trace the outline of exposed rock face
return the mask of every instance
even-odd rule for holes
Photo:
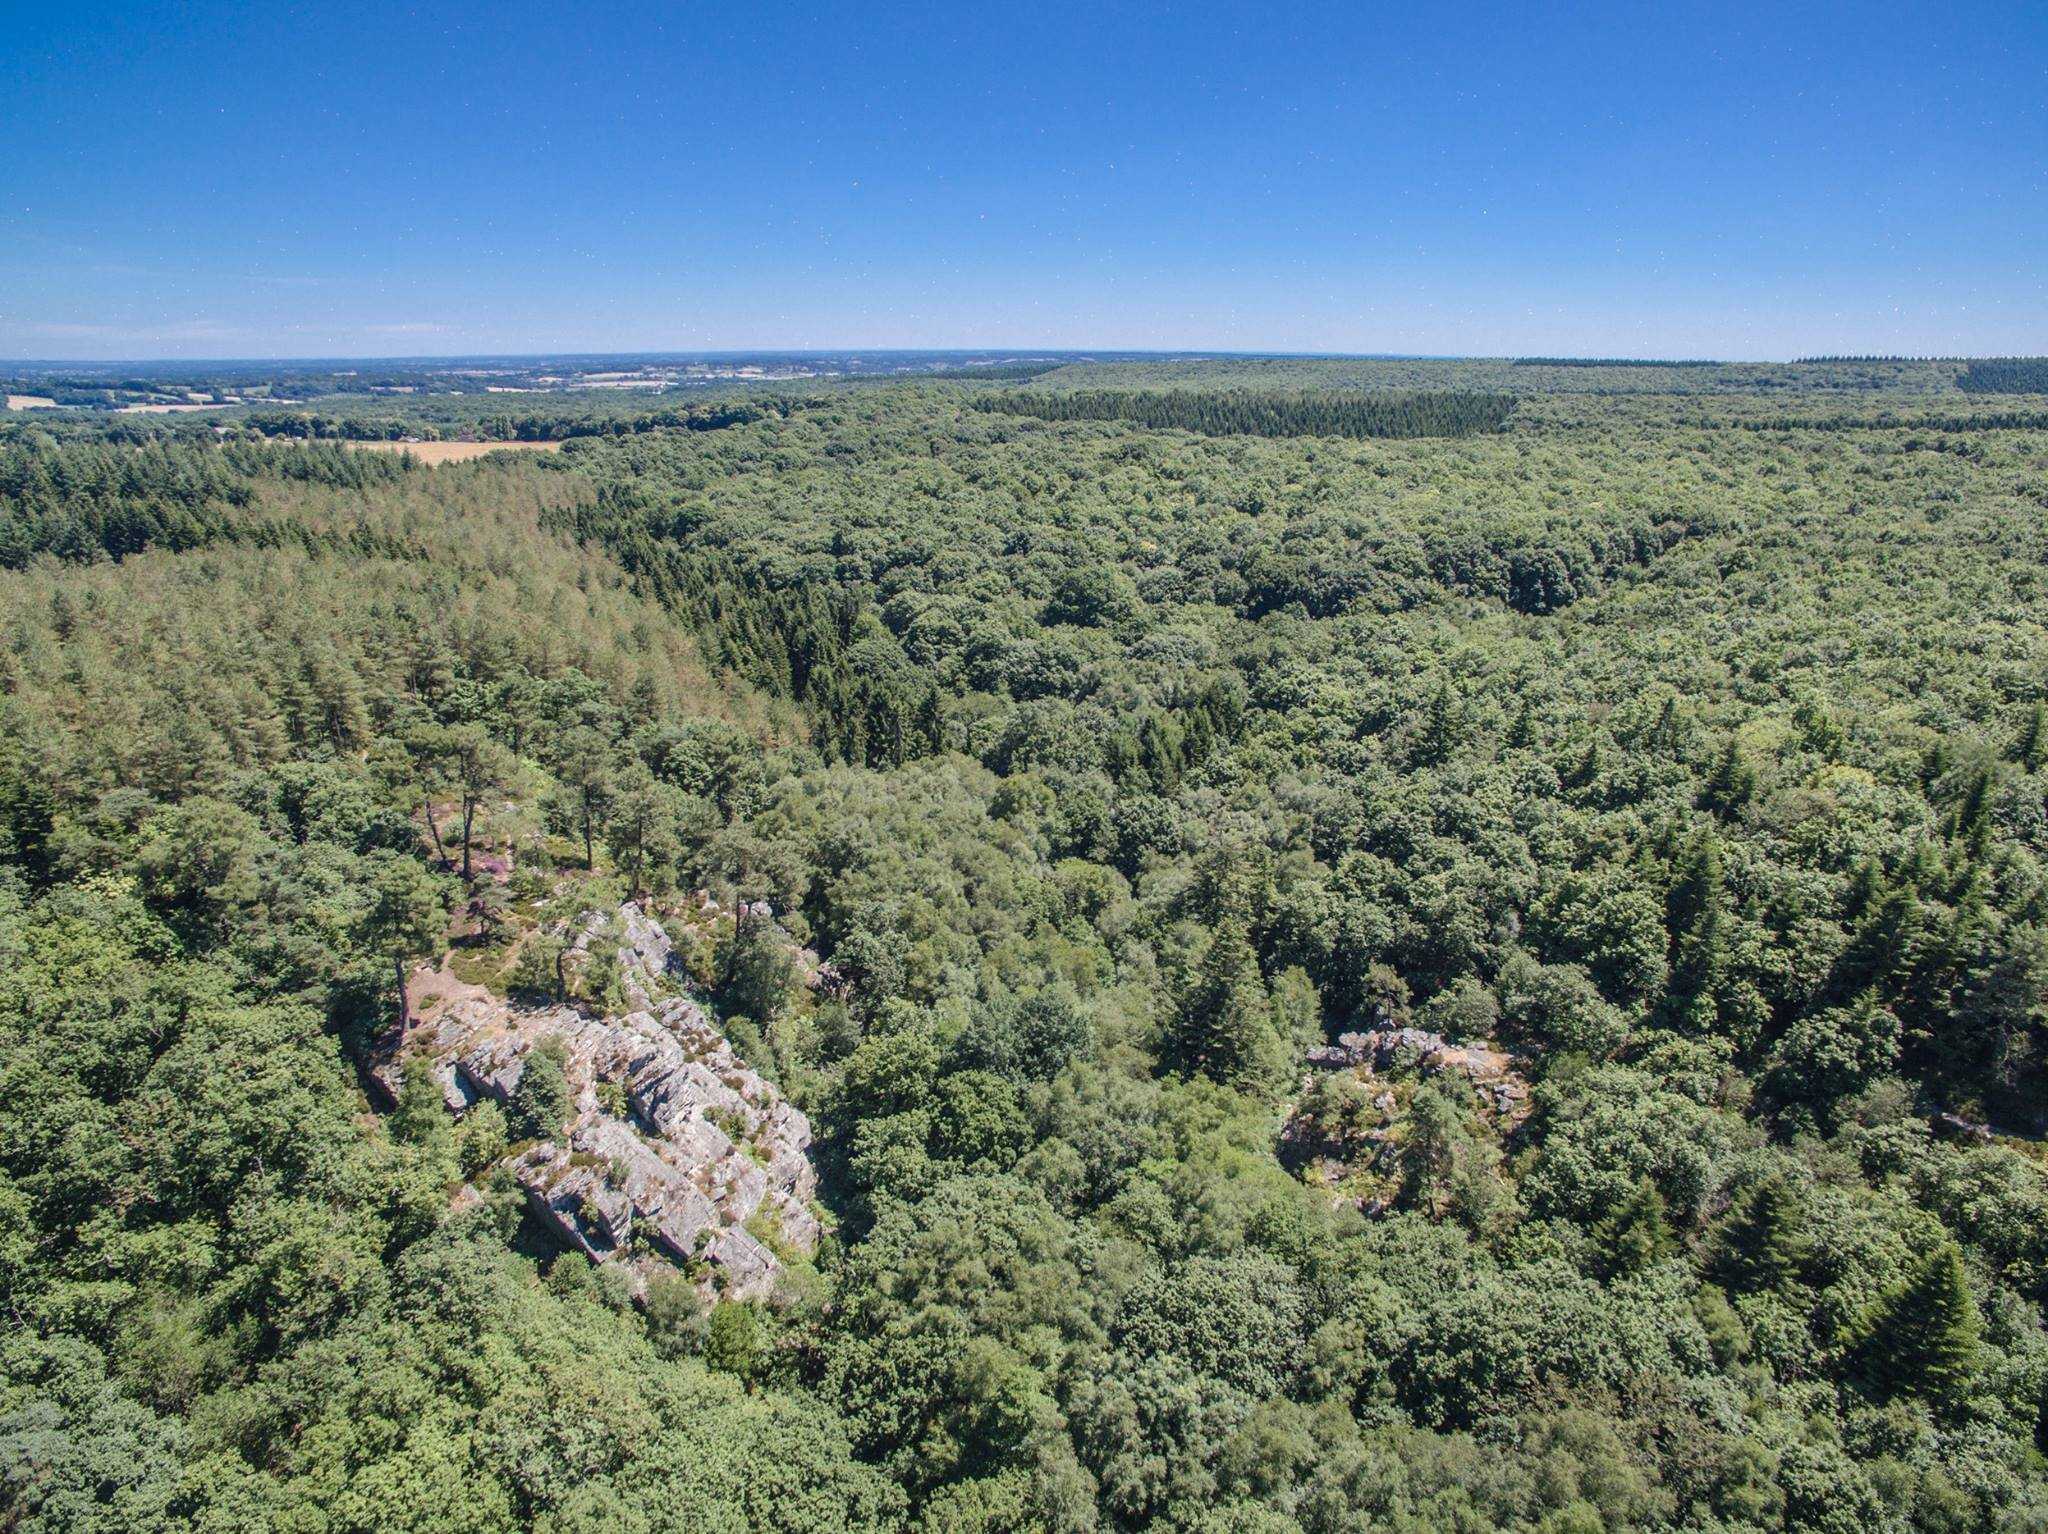
[[[615,924],[622,985],[630,1005],[641,1009],[649,1005],[649,986],[657,988],[681,975],[668,933],[636,903],[629,902],[621,906],[609,921],[602,913],[591,912],[569,950],[568,963],[577,969],[604,957],[596,952],[607,926]]]
[[[1309,1051],[1308,1064],[1324,1070],[1360,1069],[1370,1076],[1406,1066],[1428,1076],[1450,1071],[1465,1076],[1488,1107],[1512,1128],[1528,1115],[1529,1103],[1528,1084],[1514,1071],[1512,1057],[1489,1041],[1456,1044],[1435,1033],[1410,1026],[1341,1034],[1335,1043]]]
[[[731,1296],[755,1296],[771,1290],[782,1264],[748,1224],[795,1250],[810,1251],[821,1232],[807,1205],[817,1182],[806,1152],[812,1136],[808,1119],[738,1057],[698,1003],[668,991],[673,962],[667,933],[636,904],[615,913],[624,991],[632,1011],[593,1019],[570,1007],[523,1008],[473,987],[428,1010],[405,1038],[384,1039],[374,1071],[393,1089],[406,1060],[419,1055],[434,1061],[450,1110],[459,1115],[487,1096],[505,1102],[516,1091],[531,1050],[552,1037],[563,1044],[576,1109],[558,1134],[522,1148],[507,1163],[536,1213],[561,1239],[600,1263],[646,1251],[681,1265],[702,1264],[706,1283]],[[586,962],[609,922],[592,919],[576,943]]]
[[[1520,1126],[1532,1111],[1528,1084],[1516,1070],[1511,1056],[1490,1041],[1457,1043],[1429,1031],[1409,1026],[1342,1034],[1334,1043],[1311,1050],[1307,1062],[1319,1074],[1306,1081],[1304,1094],[1282,1128],[1279,1150],[1283,1161],[1311,1181],[1371,1214],[1389,1207],[1404,1178],[1408,1101],[1420,1079],[1449,1075],[1462,1077],[1471,1089],[1481,1121],[1505,1136]]]

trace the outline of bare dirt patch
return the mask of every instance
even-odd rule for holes
[[[452,442],[400,442],[376,441],[351,444],[367,450],[410,453],[426,464],[436,464],[466,461],[499,451],[560,451],[564,444],[560,441]]]

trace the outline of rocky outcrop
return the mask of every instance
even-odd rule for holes
[[[1405,1178],[1408,1111],[1414,1092],[1425,1079],[1451,1076],[1467,1083],[1479,1121],[1504,1138],[1521,1126],[1531,1111],[1529,1086],[1509,1054],[1490,1041],[1455,1042],[1421,1028],[1392,1027],[1346,1034],[1309,1052],[1311,1070],[1299,1099],[1283,1125],[1278,1148],[1282,1161],[1301,1176],[1372,1215],[1391,1205]]]
[[[682,967],[674,954],[672,942],[662,926],[636,903],[627,902],[614,913],[589,913],[565,955],[565,968],[571,971],[586,971],[591,964],[612,960],[618,963],[622,989],[630,1006],[643,1008],[649,1005],[650,991],[655,995],[682,980]],[[615,951],[606,955],[607,945]]]
[[[1335,1042],[1310,1051],[1307,1063],[1323,1071],[1359,1069],[1369,1076],[1406,1068],[1428,1077],[1449,1072],[1465,1077],[1488,1109],[1512,1128],[1526,1118],[1529,1108],[1529,1084],[1515,1071],[1512,1057],[1490,1041],[1455,1043],[1438,1034],[1414,1027],[1394,1027],[1339,1035]]]
[[[673,992],[677,972],[666,931],[635,904],[603,920],[587,920],[577,941],[584,962],[595,962],[603,934],[616,935],[628,1012],[595,1018],[567,1006],[525,1008],[474,987],[454,987],[420,1008],[419,1022],[403,1037],[384,1040],[373,1070],[393,1091],[409,1058],[432,1060],[451,1112],[461,1115],[485,1098],[508,1101],[517,1090],[532,1050],[551,1038],[562,1043],[574,1112],[556,1135],[517,1148],[506,1163],[535,1213],[560,1239],[598,1262],[657,1256],[700,1275],[707,1288],[739,1297],[771,1291],[782,1265],[773,1248],[810,1252],[821,1233],[809,1206],[817,1181],[807,1154],[812,1132],[806,1117],[741,1060],[697,1001]]]

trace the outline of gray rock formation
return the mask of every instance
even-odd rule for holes
[[[536,1214],[560,1239],[599,1262],[653,1253],[700,1273],[707,1288],[742,1298],[770,1292],[782,1267],[765,1237],[788,1250],[812,1251],[821,1231],[807,1204],[816,1188],[807,1119],[741,1059],[696,1001],[673,994],[674,964],[666,931],[636,905],[627,904],[612,923],[591,919],[577,941],[585,957],[608,925],[618,932],[623,989],[633,1009],[621,1015],[593,1019],[570,1007],[523,1008],[474,987],[428,1010],[404,1039],[386,1038],[373,1070],[393,1090],[409,1058],[433,1060],[451,1111],[459,1115],[486,1097],[506,1101],[516,1091],[530,1051],[551,1037],[563,1043],[576,1110],[557,1136],[518,1148],[507,1164]]]
[[[1304,1080],[1304,1092],[1282,1124],[1277,1150],[1284,1165],[1370,1216],[1382,1213],[1391,1205],[1405,1176],[1407,1096],[1418,1081],[1434,1077],[1462,1078],[1472,1092],[1481,1122],[1503,1137],[1512,1135],[1530,1115],[1530,1089],[1510,1054],[1491,1041],[1455,1042],[1422,1028],[1390,1027],[1346,1034],[1309,1052],[1307,1063],[1318,1073]]]
[[[1490,1041],[1455,1043],[1438,1034],[1411,1026],[1341,1034],[1335,1042],[1310,1050],[1307,1063],[1325,1071],[1353,1069],[1370,1076],[1406,1067],[1428,1076],[1449,1072],[1465,1077],[1485,1105],[1509,1128],[1526,1118],[1529,1107],[1529,1084],[1515,1071],[1512,1057]]]

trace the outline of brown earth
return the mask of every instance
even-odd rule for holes
[[[498,451],[560,451],[564,444],[560,441],[452,442],[412,442],[370,441],[351,444],[367,450],[410,453],[425,463],[432,464],[467,461]]]

